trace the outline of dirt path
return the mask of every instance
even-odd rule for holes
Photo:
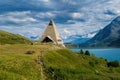
[[[41,80],[45,80],[45,77],[42,64],[41,62]]]
[[[44,69],[43,57],[44,51],[42,51],[40,56],[38,56],[38,62],[40,63],[41,69],[40,67],[41,71],[41,80],[45,80]]]

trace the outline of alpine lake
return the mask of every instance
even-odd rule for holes
[[[120,48],[108,48],[104,49],[82,49],[84,51],[88,50],[92,56],[93,55],[94,55],[98,57],[108,59],[106,60],[111,61],[118,60],[120,63]],[[73,52],[80,52],[81,49],[71,49]]]

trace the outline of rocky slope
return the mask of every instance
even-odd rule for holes
[[[80,44],[80,46],[87,47],[120,47],[120,16],[119,16],[116,18],[109,24],[103,29],[98,32],[94,37],[85,43],[84,44]]]

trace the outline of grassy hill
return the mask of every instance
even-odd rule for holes
[[[0,80],[120,80],[120,67],[109,67],[107,66],[107,62],[105,59],[94,57],[96,56],[90,56],[78,53],[75,53],[67,49],[61,49],[58,47],[54,45],[37,45],[19,44],[13,44],[9,45],[0,45]]]
[[[49,50],[55,49],[59,49],[53,45],[33,45],[19,44],[15,44],[13,45],[0,45],[0,80],[43,80],[41,76],[41,64],[39,62],[39,56],[41,55],[41,51],[51,49]],[[29,52],[31,52],[30,51],[35,53],[32,54],[26,54]]]
[[[30,44],[32,42],[30,40],[18,34],[14,34],[4,31],[0,30],[0,44]]]
[[[60,49],[62,50],[51,51],[47,51],[49,52],[45,53],[43,57],[44,63],[45,72],[46,76],[46,80],[120,80],[120,67],[108,67],[107,65],[107,61],[104,59],[98,58],[94,56],[90,56],[82,54],[77,54],[69,50],[65,49]]]

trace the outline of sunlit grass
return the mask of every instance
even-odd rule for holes
[[[53,45],[33,45],[19,44],[9,45],[11,44],[7,45],[0,45],[0,80],[40,80],[41,78],[41,72],[40,68],[41,68],[40,64],[37,62],[38,58],[38,56],[42,55],[41,54],[41,51],[43,51],[55,48],[57,49],[57,47]],[[24,54],[28,51],[33,51],[36,53],[30,54]]]
[[[62,80],[108,80],[112,79],[115,80],[119,80],[120,78],[120,74],[119,70],[120,72],[120,67],[116,68],[109,69],[111,68],[107,67],[107,63],[105,59],[101,59],[94,56],[90,56],[82,54],[78,54],[66,49],[59,49],[61,50],[49,51],[45,54],[44,55],[44,62],[46,75],[48,79],[49,80],[57,80],[55,79]]]
[[[14,34],[4,31],[0,30],[0,44],[3,44],[1,45],[6,44],[31,44],[32,42],[32,41],[25,37],[18,34]]]
[[[43,72],[46,78],[46,80],[120,80],[120,67],[115,67],[117,68],[111,67],[107,67],[107,61],[104,59],[98,58],[94,56],[90,56],[82,54],[75,53],[67,49],[61,49],[58,47],[57,46],[48,44],[49,45],[35,45],[19,44],[9,45],[11,44],[7,45],[0,45],[0,80],[41,80],[41,66],[38,62],[38,56],[41,56],[41,53],[43,53],[43,60],[44,66],[42,66],[44,70],[44,72]],[[27,54],[25,53],[29,51],[33,51],[35,52],[31,54]]]

